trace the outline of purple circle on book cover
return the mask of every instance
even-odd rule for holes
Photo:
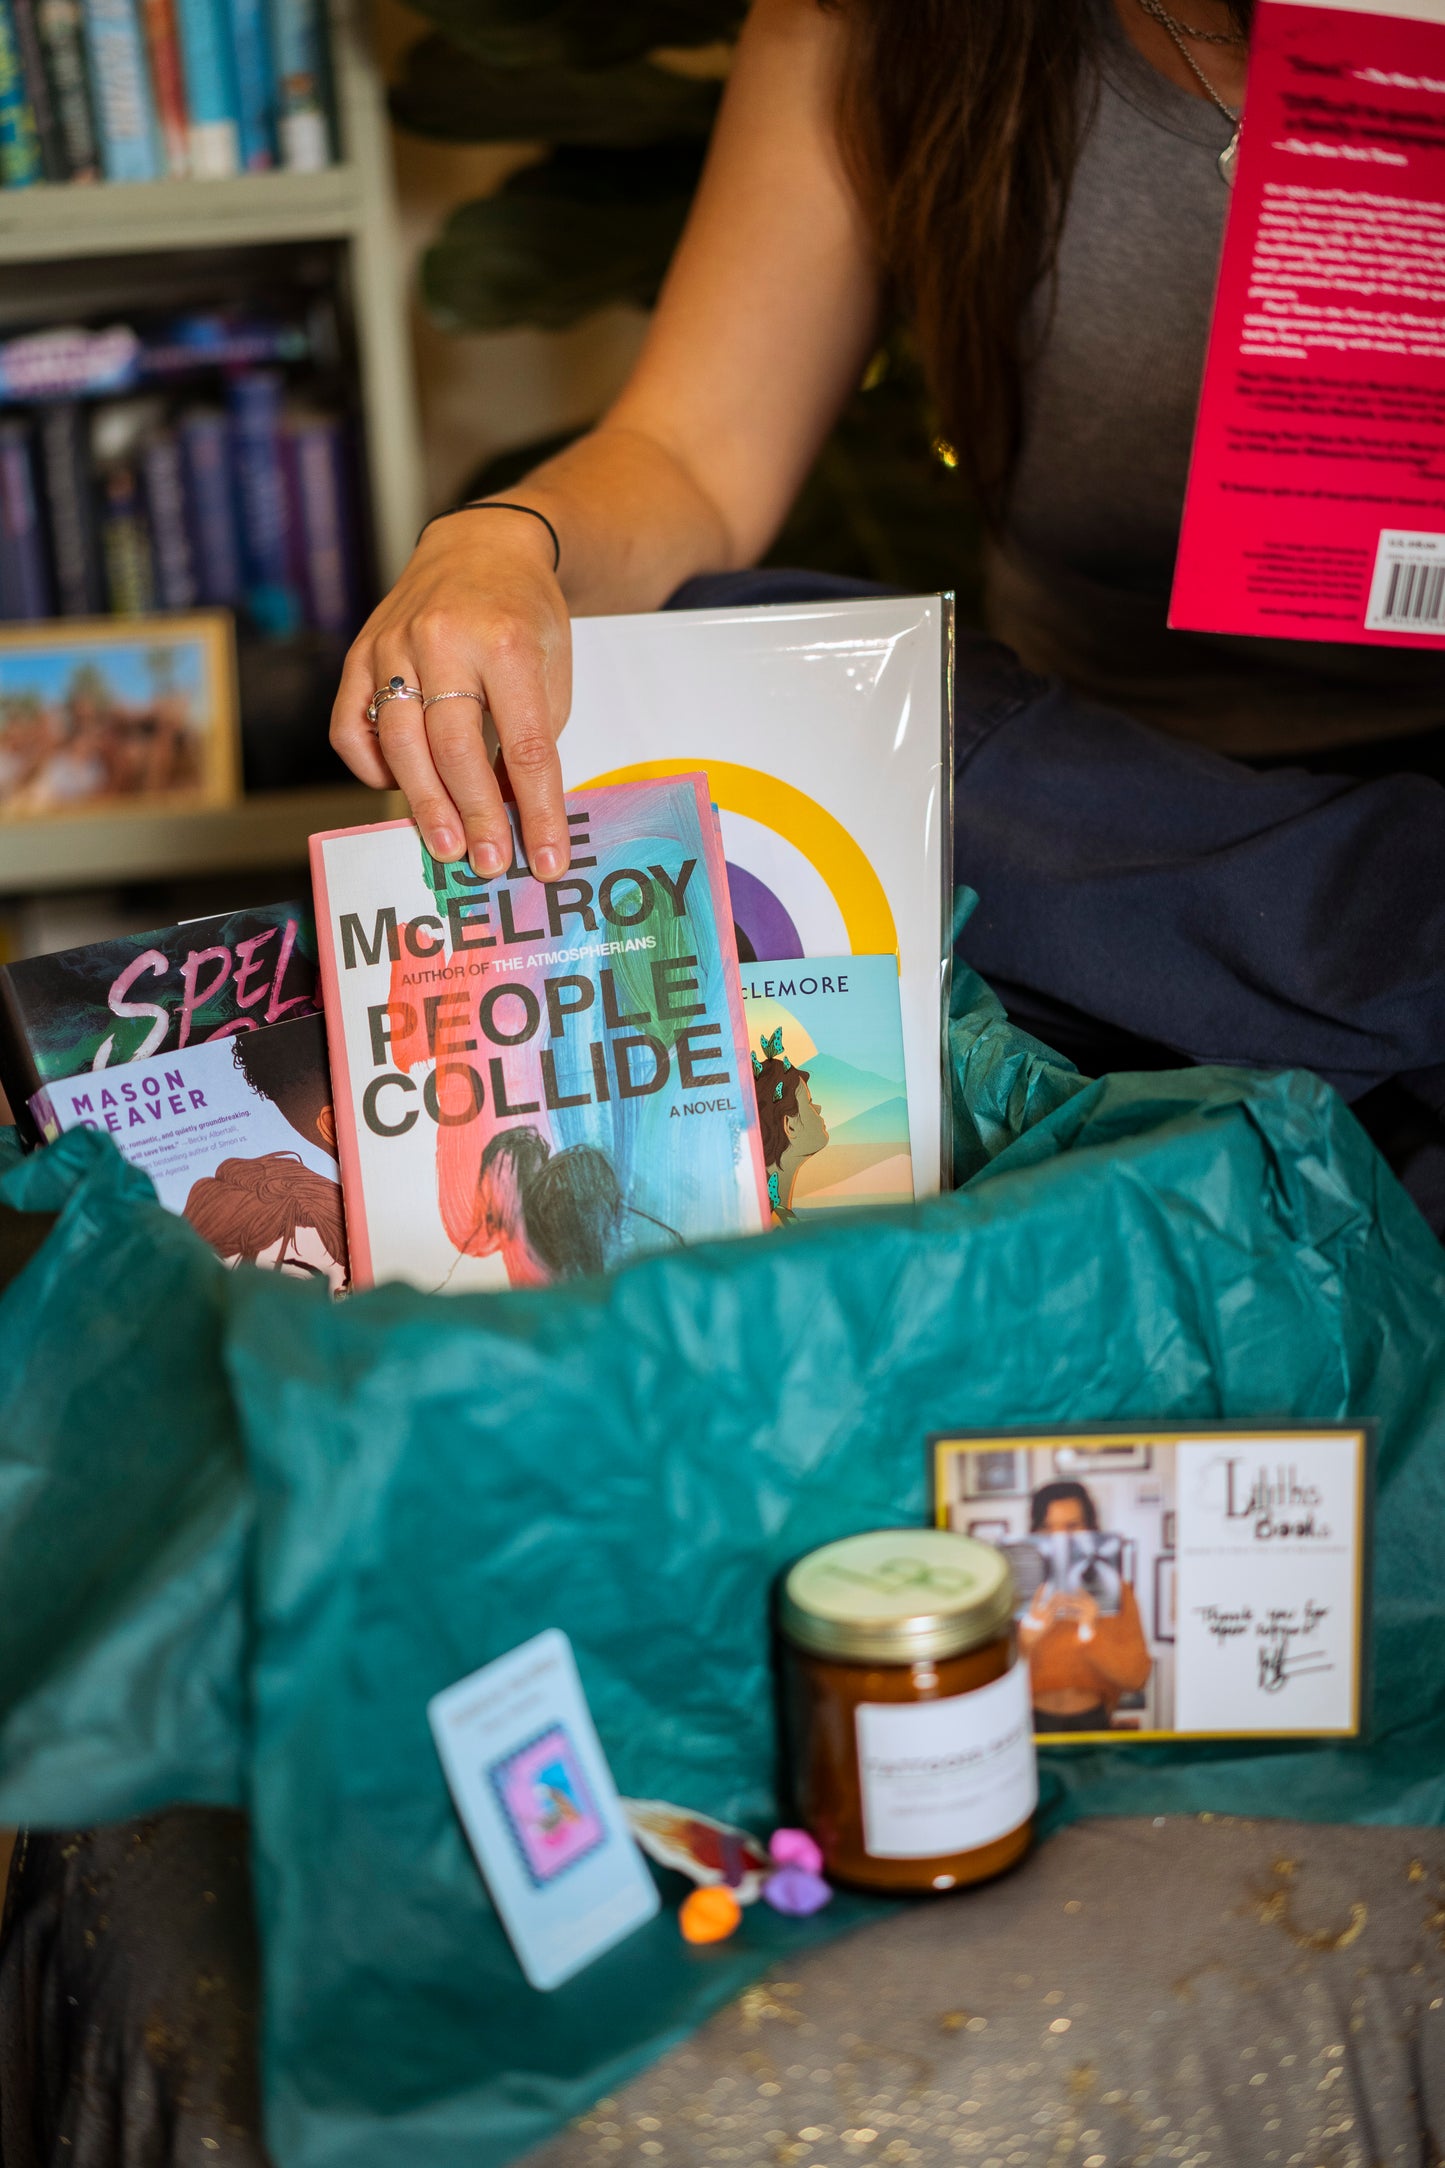
[[[788,912],[770,888],[756,876],[729,861],[727,869],[740,961],[746,963],[802,958],[804,950],[796,928]]]

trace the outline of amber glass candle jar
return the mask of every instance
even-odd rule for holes
[[[825,1546],[797,1562],[785,1579],[780,1610],[785,1725],[796,1811],[820,1845],[829,1877],[871,1889],[904,1892],[952,1889],[1000,1873],[1020,1859],[1032,1841],[1037,1779],[1027,1665],[1018,1657],[1013,1624],[1014,1588],[1008,1561],[994,1547],[943,1530],[907,1529],[869,1533]]]

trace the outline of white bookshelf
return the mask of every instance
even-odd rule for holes
[[[195,813],[171,810],[135,811],[118,816],[99,812],[0,826],[0,889],[13,896],[209,874],[294,867],[307,861],[307,839],[312,832],[398,817],[406,810],[401,796],[341,785],[326,788],[252,794],[233,807]]]
[[[99,259],[321,240],[342,246],[348,261],[375,559],[383,585],[395,578],[409,554],[423,516],[423,471],[409,323],[384,95],[356,0],[334,0],[330,31],[342,163],[312,175],[278,172],[215,180],[0,189],[0,279],[7,283],[26,263],[70,266],[77,311],[83,307],[84,264]],[[231,810],[201,815],[124,813],[0,827],[0,895],[205,871],[292,865],[303,859],[309,829],[383,817],[396,809],[372,793],[338,788],[257,794]]]

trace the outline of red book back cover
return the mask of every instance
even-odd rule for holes
[[[1260,0],[1252,39],[1247,103],[1203,385],[1169,619],[1179,629],[1423,648],[1445,641],[1445,0]]]

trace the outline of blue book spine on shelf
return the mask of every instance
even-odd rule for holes
[[[154,562],[156,588],[161,608],[169,610],[188,610],[198,605],[199,591],[195,557],[187,515],[184,459],[176,434],[164,429],[150,438],[142,450],[141,461]]]
[[[46,545],[33,469],[29,425],[14,419],[0,424],[0,616],[7,620],[34,621],[53,615],[53,598]]]
[[[238,496],[247,611],[259,632],[283,638],[296,630],[301,618],[300,601],[293,574],[292,545],[283,443],[285,379],[278,370],[254,370],[238,374],[227,388]]]
[[[278,91],[277,130],[281,163],[290,171],[317,171],[331,164],[335,154],[329,108],[329,79],[324,11],[318,0],[271,0],[271,23]]]
[[[101,166],[84,49],[83,15],[80,0],[35,0],[35,16],[57,129],[67,169],[66,177],[71,183],[92,182],[100,177]]]
[[[36,118],[25,76],[13,0],[0,0],[0,184],[7,186],[27,186],[45,178]]]
[[[110,182],[144,181],[162,178],[165,173],[141,23],[135,0],[84,0],[86,47],[104,176]]]
[[[288,434],[288,470],[292,485],[293,518],[298,540],[297,554],[309,622],[320,631],[347,639],[357,630],[362,617],[354,542],[347,432],[344,422],[333,416],[302,416],[291,421]]]
[[[245,172],[271,170],[276,164],[275,119],[275,77],[265,0],[228,0],[238,95],[240,161]]]
[[[183,416],[179,426],[190,527],[194,542],[200,599],[204,604],[234,607],[242,600],[243,575],[228,422],[221,413],[197,408]]]
[[[51,542],[58,609],[66,616],[97,615],[107,610],[107,595],[86,412],[80,404],[68,400],[43,407],[39,423],[40,464]]]
[[[189,119],[189,148],[191,172],[195,178],[224,178],[241,172],[239,92],[226,0],[177,0],[176,11],[182,54]]]

